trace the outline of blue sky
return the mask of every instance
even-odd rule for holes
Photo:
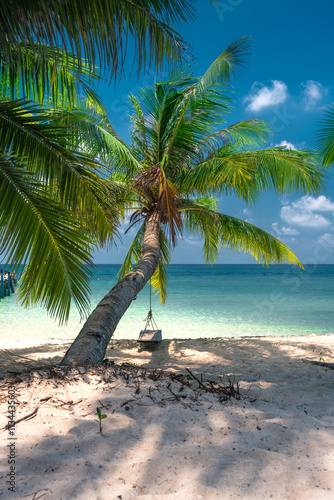
[[[332,62],[332,53],[334,46],[334,33],[332,27],[334,7],[330,0],[315,3],[305,1],[223,0],[213,6],[208,0],[198,0],[196,4],[196,20],[177,28],[187,42],[192,46],[195,62],[192,66],[196,75],[201,75],[219,54],[233,41],[245,35],[252,36],[253,48],[248,66],[239,80],[232,82],[234,87],[235,110],[228,118],[228,124],[251,118],[259,118],[271,122],[274,134],[269,146],[284,145],[291,148],[300,149],[313,147],[320,118],[328,104],[334,100],[334,68]],[[271,193],[264,193],[255,207],[250,207],[232,196],[220,200],[220,208],[222,212],[247,220],[278,237],[292,249],[303,263],[326,264],[334,263],[334,186],[332,177],[328,182],[327,191],[319,196],[304,196],[298,193],[282,198]],[[104,100],[112,124],[124,140],[129,141],[130,122],[128,116],[130,109],[127,99],[129,92],[135,93],[142,87],[166,78],[167,73],[150,70],[138,78],[124,76],[117,87],[102,85],[98,91]],[[173,252],[172,263],[202,263],[201,240],[185,235]],[[95,263],[121,263],[131,240],[131,231],[116,248],[95,252]],[[253,258],[242,253],[222,249],[218,263],[256,263]],[[129,75],[132,61],[129,54],[129,61],[124,74]]]

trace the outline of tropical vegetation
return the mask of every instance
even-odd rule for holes
[[[0,253],[15,269],[27,262],[18,292],[22,303],[27,306],[39,300],[51,315],[56,315],[61,322],[67,319],[72,298],[84,316],[89,308],[89,283],[92,247],[112,241],[117,229],[118,217],[115,202],[115,187],[107,178],[111,173],[83,146],[81,129],[86,111],[104,113],[103,106],[94,89],[101,73],[111,81],[117,82],[122,75],[129,39],[133,41],[135,49],[135,68],[139,71],[150,64],[160,68],[162,64],[180,61],[188,49],[187,44],[168,24],[188,20],[192,15],[191,1],[142,0],[138,1],[120,0],[112,2],[108,0],[71,0],[52,2],[42,2],[38,0],[6,0],[0,6]],[[120,156],[129,153],[108,124],[108,145],[113,144]],[[67,113],[72,113],[70,124]],[[94,119],[88,126],[94,127]]]
[[[245,38],[231,44],[211,65],[202,77],[195,77],[190,70],[175,70],[168,80],[142,90],[138,96],[129,95],[133,107],[132,124],[132,142],[128,149],[128,158],[114,149],[109,156],[113,169],[113,183],[119,187],[118,205],[123,207],[121,215],[131,212],[130,226],[138,228],[120,272],[120,280],[102,300],[91,314],[63,360],[63,364],[101,362],[109,341],[119,321],[136,295],[149,279],[163,302],[166,298],[167,267],[170,262],[172,248],[185,231],[201,236],[205,263],[214,263],[222,247],[244,251],[254,256],[257,261],[265,263],[289,263],[302,266],[294,253],[278,239],[250,223],[220,212],[219,199],[225,195],[234,194],[248,204],[254,204],[262,192],[270,190],[281,195],[297,191],[304,193],[318,193],[323,189],[326,171],[309,152],[279,148],[263,148],[270,136],[269,126],[256,118],[222,127],[232,106],[230,78],[237,75],[244,66],[249,48],[249,40]],[[105,154],[104,137],[91,136],[91,143]]]

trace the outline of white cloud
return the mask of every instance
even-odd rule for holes
[[[330,220],[317,212],[330,212],[333,216],[334,208],[334,203],[324,196],[322,195],[316,198],[309,195],[306,195],[290,205],[283,206],[281,210],[281,219],[289,225],[295,225],[303,227],[316,228],[323,228],[327,227],[331,224]]]
[[[302,83],[303,91],[302,91],[305,108],[307,110],[311,109],[317,106],[322,99],[329,91],[320,83],[313,80],[309,80],[305,83],[306,84]]]
[[[242,211],[243,214],[246,215],[251,215],[252,213],[252,211],[250,209],[246,208],[245,207]]]
[[[322,228],[326,227],[330,225],[330,221],[323,216],[318,214],[315,214],[311,212],[302,213],[295,209],[290,206],[286,206],[281,209],[281,216],[282,220],[289,224],[305,227],[316,228]]]
[[[323,233],[315,242],[323,246],[334,246],[334,234],[328,233]]]
[[[299,233],[299,231],[293,228],[284,226],[279,227],[278,223],[274,223],[273,222],[272,227],[277,234],[280,235],[291,236],[300,234]]]
[[[325,197],[327,196],[321,195],[316,198],[309,195],[305,195],[297,201],[291,204],[292,206],[301,210],[310,211],[330,212],[334,212],[334,203],[330,201],[331,200]]]
[[[287,85],[284,82],[276,80],[271,80],[272,84],[271,87],[267,86],[263,86],[259,82],[255,82],[252,87],[249,95],[244,98],[244,102],[250,102],[247,107],[247,110],[254,111],[259,111],[264,108],[277,105],[283,103],[287,99],[288,91]]]
[[[282,140],[280,143],[275,145],[275,147],[285,147],[286,149],[297,150],[297,147],[293,144],[292,143],[285,140]]]
[[[273,223],[272,226],[273,230],[279,235],[281,234],[281,232],[279,228],[278,223]]]
[[[290,227],[288,227],[282,226],[281,229],[282,233],[288,236],[297,235],[299,234],[299,231]]]
[[[306,144],[304,140],[303,142],[294,144],[288,141],[284,140],[283,140],[278,144],[271,144],[275,147],[283,147],[287,149],[294,150],[300,150],[304,149]]]

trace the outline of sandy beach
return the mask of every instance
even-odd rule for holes
[[[316,336],[301,337],[263,337],[222,339],[166,340],[151,347],[138,345],[135,341],[113,341],[107,353],[109,367],[81,367],[65,370],[56,367],[66,349],[66,345],[46,344],[35,347],[26,344],[0,353],[1,375],[1,441],[0,498],[55,499],[175,499],[334,499],[334,371],[311,364],[306,360],[334,362],[334,335]],[[8,490],[9,454],[11,449],[8,443],[12,444],[15,457],[15,492]],[[15,428],[8,429],[8,394],[14,391],[16,400]],[[96,412],[98,406],[106,416],[100,435]],[[221,388],[228,389],[232,385],[240,397],[225,398]],[[38,370],[22,373],[27,364],[38,366]]]

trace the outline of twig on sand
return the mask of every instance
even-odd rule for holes
[[[203,382],[203,377],[197,377],[187,367],[188,377],[181,373],[176,373],[133,365],[118,365],[108,364],[96,364],[80,366],[71,366],[65,367],[56,365],[40,368],[29,369],[22,372],[20,376],[10,377],[0,380],[0,387],[4,388],[14,380],[29,386],[32,380],[38,384],[43,380],[52,382],[56,379],[69,384],[73,381],[77,381],[81,379],[84,373],[94,377],[98,377],[98,383],[104,383],[108,390],[113,389],[118,386],[109,384],[117,380],[125,382],[127,386],[133,388],[135,393],[133,402],[136,403],[138,395],[141,391],[140,383],[146,381],[149,385],[147,394],[142,393],[151,399],[154,404],[165,406],[168,400],[173,400],[190,407],[184,400],[188,398],[200,405],[198,398],[202,392],[210,393],[218,398],[220,403],[228,402],[231,398],[241,399],[239,384],[228,379],[228,383],[212,381]],[[66,409],[71,406],[82,401],[63,401],[54,396],[46,396],[40,400],[39,406],[43,405]],[[157,398],[157,392],[161,393],[165,388],[172,394],[173,398],[166,399],[163,394]],[[198,388],[188,379],[192,378],[198,383]],[[33,418],[36,414],[34,413],[22,419]]]
[[[188,372],[192,378],[193,378],[198,382],[200,387],[205,390],[208,388],[202,383],[203,382],[199,380],[188,368],[186,368],[186,372],[187,370]]]
[[[133,402],[136,400],[134,399],[131,399],[127,400],[120,405],[120,407],[122,407],[126,405],[131,402]]]
[[[11,428],[12,427],[25,420],[29,420],[33,418],[37,415],[39,407],[39,406],[35,408],[35,410],[29,414],[19,419],[13,424],[8,424],[0,430],[6,430]]]
[[[227,385],[218,384],[217,382],[211,381],[204,383],[197,378],[187,367],[185,371],[188,371],[189,375],[197,381],[199,385],[199,388],[209,393],[213,393],[218,395],[221,402],[230,400],[232,397],[236,399],[240,399],[241,397],[239,383],[234,384],[230,379]]]
[[[178,400],[176,401],[181,402],[184,407],[188,407],[188,408],[192,409],[191,407],[182,400],[183,399],[187,396],[185,395],[180,396],[174,393],[170,387],[171,385],[171,383],[170,382],[167,386],[167,388],[172,395],[174,396],[174,400]]]
[[[52,490],[48,489],[41,489],[35,492],[24,495],[24,498],[31,496],[29,495],[33,495],[34,496],[30,499],[33,500],[38,500],[45,496],[48,493],[46,492],[51,492],[52,494]],[[42,494],[38,496],[36,496],[40,493]],[[42,493],[40,492],[44,492],[45,493]]]

